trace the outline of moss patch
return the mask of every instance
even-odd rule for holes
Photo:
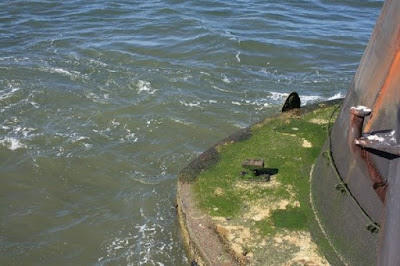
[[[238,215],[243,209],[245,202],[251,201],[270,195],[276,198],[289,198],[288,184],[292,186],[292,191],[303,204],[308,203],[309,184],[308,175],[312,164],[318,155],[321,147],[326,137],[327,124],[317,124],[313,122],[316,118],[327,121],[332,112],[334,107],[316,110],[301,117],[285,115],[275,119],[269,119],[268,123],[257,124],[251,128],[252,132],[252,137],[244,141],[226,143],[215,148],[219,154],[219,162],[198,175],[195,185],[195,190],[200,206],[215,216],[231,216]],[[242,168],[241,163],[247,158],[259,158],[265,160],[265,167],[278,169],[278,173],[270,178],[276,178],[282,185],[278,188],[265,190],[256,188],[251,191],[246,191],[235,189],[235,183],[242,181],[241,172],[247,170]],[[219,188],[224,191],[223,195],[217,195],[214,191]],[[304,147],[304,143],[311,144]],[[214,211],[217,207],[219,211]]]
[[[273,223],[276,227],[285,228],[291,230],[303,230],[307,229],[307,225],[308,219],[306,214],[305,211],[300,208],[289,208],[285,210],[278,210],[274,211],[271,217]]]
[[[251,236],[246,243],[241,243],[243,249],[251,249],[251,260],[256,261],[267,255],[262,245],[270,245],[264,237],[272,237],[277,234],[284,234],[288,231],[309,231],[309,228],[315,225],[313,213],[310,206],[309,191],[310,186],[309,179],[310,170],[320,151],[327,134],[328,121],[337,105],[317,109],[300,116],[289,114],[284,114],[275,118],[269,118],[251,127],[249,137],[239,142],[232,141],[220,143],[215,149],[218,154],[218,162],[198,174],[193,185],[196,200],[200,208],[215,218],[219,226],[244,226],[250,230]],[[266,169],[276,169],[276,174],[272,175],[268,183],[261,180],[249,180],[243,177],[243,172],[248,170],[242,168],[242,162],[246,159],[264,159]],[[231,245],[235,244],[234,236],[224,236]],[[288,254],[300,248],[288,245],[287,250]],[[275,263],[291,260],[289,254],[287,260],[269,261]]]

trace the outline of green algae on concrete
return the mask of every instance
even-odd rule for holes
[[[214,157],[219,159],[204,170],[199,172],[192,184],[197,206],[212,217],[215,224],[215,230],[239,261],[245,264],[266,265],[288,263],[309,263],[326,264],[327,262],[320,252],[315,243],[311,240],[310,231],[315,230],[316,224],[313,211],[310,205],[310,170],[316,159],[327,136],[328,124],[330,118],[337,105],[322,106],[300,116],[293,114],[283,114],[277,117],[267,119],[251,127],[246,139],[242,141],[223,141],[214,148]],[[247,170],[242,168],[242,162],[246,159],[260,159],[264,160],[266,168],[276,169],[277,173],[271,176],[270,182],[254,181],[248,180],[242,177],[241,173]],[[327,251],[329,247],[322,238],[317,244]]]

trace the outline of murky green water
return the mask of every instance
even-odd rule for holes
[[[149,1],[83,1],[18,0],[0,1],[0,265],[188,265],[180,239],[175,210],[176,178],[181,168],[218,140],[269,115],[277,112],[287,94],[294,90],[300,93],[304,104],[344,96],[354,74],[381,7],[381,1]]]

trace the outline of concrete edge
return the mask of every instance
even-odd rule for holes
[[[187,183],[183,183],[179,182],[178,187],[179,192],[177,197],[178,205],[178,218],[182,233],[183,240],[191,262],[197,263],[193,265],[240,265],[230,253],[228,249],[215,232],[215,227],[210,216],[202,212],[196,207],[192,197],[191,196],[191,185]]]

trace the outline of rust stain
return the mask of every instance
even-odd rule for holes
[[[387,184],[385,180],[382,177],[371,160],[368,152],[364,149],[362,149],[361,156],[362,158],[365,162],[366,163],[372,184],[373,188],[375,192],[378,196],[383,204],[385,205],[386,197]]]
[[[394,58],[390,67],[389,72],[381,89],[376,100],[372,109],[373,112],[370,119],[369,119],[364,128],[364,132],[369,132],[377,116],[376,114],[379,113],[380,108],[385,105],[384,104],[384,97],[388,92],[389,88],[391,88],[392,83],[393,79],[397,78],[400,73],[400,50],[398,50]]]

